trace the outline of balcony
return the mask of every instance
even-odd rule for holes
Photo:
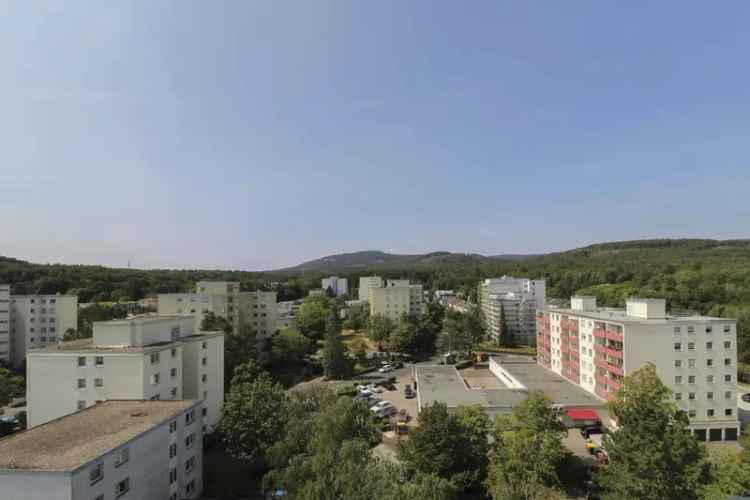
[[[605,353],[609,356],[616,359],[622,360],[623,358],[623,354],[622,350],[619,350],[610,348],[606,348],[606,349]]]
[[[622,367],[611,364],[608,364],[607,367],[610,373],[617,375],[621,377],[624,376],[624,370]]]
[[[602,387],[606,386],[609,382],[609,379],[603,375],[596,373],[594,377],[597,383],[597,386],[602,386]]]
[[[612,391],[616,391],[620,389],[621,387],[621,383],[616,380],[612,379],[609,379],[607,384],[611,392]]]
[[[605,333],[605,337],[609,340],[618,342],[622,343],[624,341],[624,337],[622,333],[618,333],[613,331],[607,330]]]
[[[607,338],[605,330],[601,329],[594,329],[593,332],[594,337],[596,338],[605,339]]]
[[[594,360],[594,365],[598,368],[600,368],[609,369],[609,365],[606,360],[599,357],[595,357]]]
[[[611,399],[610,393],[605,389],[604,388],[597,385],[595,388],[595,394],[601,398],[607,400]]]
[[[608,349],[605,345],[601,344],[594,344],[594,351],[598,353],[606,355],[608,351]]]

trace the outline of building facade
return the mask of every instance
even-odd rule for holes
[[[381,277],[377,276],[368,276],[364,277],[360,277],[359,282],[358,296],[359,300],[369,300],[370,296],[370,289],[383,288],[383,281]]]
[[[145,315],[134,318],[94,323],[93,338],[62,343],[29,352],[27,360],[27,417],[29,426],[33,427],[93,405],[97,402],[111,399],[170,400],[191,399],[202,400],[201,412],[208,432],[213,431],[219,421],[224,395],[224,334],[219,332],[194,332],[194,318],[190,315],[170,316]]]
[[[400,319],[404,314],[411,316],[421,316],[424,312],[424,303],[422,289],[422,285],[411,285],[405,280],[407,284],[391,285],[389,279],[389,286],[378,288],[371,288],[369,297],[370,311],[370,316],[379,315],[388,317],[396,321]]]
[[[609,401],[621,386],[623,378],[649,363],[654,364],[661,381],[672,390],[675,403],[689,415],[691,432],[701,441],[736,441],[739,433],[737,406],[737,320],[702,316],[676,316],[667,314],[665,299],[628,299],[625,309],[598,308],[594,297],[572,297],[570,308],[548,308],[537,313],[537,362],[603,399]]]
[[[348,282],[346,278],[341,278],[334,276],[327,278],[323,278],[321,282],[321,288],[326,291],[330,289],[331,293],[336,297],[340,297],[348,294]]]
[[[536,337],[536,311],[545,307],[546,297],[546,280],[535,280],[503,276],[502,278],[486,279],[479,283],[477,294],[479,305],[482,311],[488,335],[492,341],[498,343],[502,340],[509,340],[514,343],[527,345],[534,344]]]
[[[175,500],[199,498],[203,489],[203,448],[202,420],[199,401],[124,401],[110,400],[0,440],[0,498],[24,500]]]
[[[11,345],[10,306],[10,285],[0,285],[0,366],[6,366],[11,364],[12,358]]]

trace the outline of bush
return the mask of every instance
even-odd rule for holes
[[[354,396],[358,393],[355,387],[344,387],[337,390],[337,396]]]

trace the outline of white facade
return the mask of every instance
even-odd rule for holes
[[[244,326],[250,327],[260,337],[268,337],[274,335],[277,330],[277,324],[278,314],[276,298],[276,292],[262,291],[256,291],[254,292],[241,292],[239,295],[240,329]]]
[[[203,489],[202,420],[199,403],[191,401],[108,401],[40,426],[0,440],[0,498],[10,500],[105,500],[121,498],[125,500],[175,500],[199,498]]]
[[[509,335],[515,343],[528,345],[534,342],[536,335],[536,311],[544,307],[546,302],[546,280],[535,280],[503,276],[502,278],[486,279],[480,282],[478,289],[478,300],[483,313],[488,334],[493,341],[498,342],[505,335]]]
[[[0,285],[0,362],[20,366],[25,359],[28,350],[54,344],[61,340],[68,329],[76,330],[78,319],[78,296],[68,295],[13,295],[10,285]]]
[[[29,426],[33,427],[93,405],[98,401],[113,399],[166,400],[192,399],[203,400],[202,414],[205,418],[206,432],[211,432],[219,422],[224,393],[224,334],[217,332],[194,333],[194,318],[184,316],[148,316],[94,323],[94,338],[63,343],[30,352],[27,359],[27,417]]]
[[[334,276],[327,278],[323,278],[321,282],[321,287],[324,291],[330,289],[335,297],[339,297],[348,294],[348,282],[346,278],[341,278]]]
[[[10,316],[10,285],[0,285],[0,366],[10,364],[12,355],[11,351]]]
[[[421,316],[424,311],[424,306],[422,290],[422,285],[409,285],[407,281],[405,286],[390,286],[379,288],[371,288],[369,300],[370,306],[370,316],[381,315],[391,318],[396,321],[401,319],[404,314],[411,316]]]
[[[701,441],[737,440],[739,429],[737,410],[737,326],[735,320],[715,317],[667,315],[664,299],[628,299],[626,309],[597,308],[594,298],[573,298],[570,309],[548,308],[538,314],[537,361],[603,399],[610,399],[621,386],[622,379],[648,363],[654,364],[661,381],[672,390],[676,404],[688,414],[692,431]]]
[[[369,300],[370,294],[370,290],[376,288],[383,288],[383,281],[381,277],[377,276],[368,276],[366,277],[360,277],[359,282],[358,296],[359,300]]]

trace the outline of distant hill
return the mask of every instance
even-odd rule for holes
[[[324,272],[339,273],[384,269],[416,269],[439,268],[447,266],[484,265],[505,261],[519,261],[531,257],[526,255],[507,255],[485,256],[477,254],[455,253],[441,251],[422,254],[392,254],[381,251],[369,250],[357,252],[332,255],[313,260],[288,268],[277,270],[281,272]]]

